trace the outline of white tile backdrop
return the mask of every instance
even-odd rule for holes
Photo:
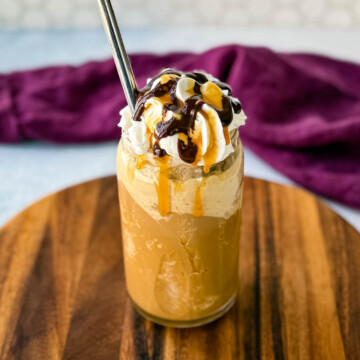
[[[360,27],[360,0],[219,0],[113,0],[121,27],[147,27],[157,25],[167,26],[222,25],[238,26],[261,25],[296,27],[302,26],[343,27],[347,28]],[[94,28],[100,26],[100,21],[97,9],[96,0],[0,0],[0,28]]]

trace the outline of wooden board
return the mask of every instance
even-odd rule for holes
[[[348,224],[313,196],[301,190],[247,177],[245,183],[240,265],[240,284],[238,300],[230,312],[218,321],[200,328],[179,330],[161,327],[143,319],[132,309],[125,289],[116,181],[114,176],[78,185],[45,198],[24,211],[8,223],[0,232],[0,359],[50,360],[55,359],[253,359],[360,359],[360,235]]]

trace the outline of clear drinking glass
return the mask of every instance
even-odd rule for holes
[[[192,166],[172,157],[157,158],[151,153],[140,156],[136,155],[125,137],[120,140],[117,157],[117,170],[121,215],[121,221],[127,289],[133,304],[140,314],[159,324],[178,327],[189,327],[205,324],[221,316],[233,305],[236,297],[238,282],[238,267],[243,177],[243,149],[237,131],[233,132],[231,140],[235,151],[220,163],[213,165],[207,173],[202,166]]]

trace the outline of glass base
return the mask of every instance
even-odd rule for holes
[[[189,328],[201,326],[207,324],[216,320],[222,316],[234,305],[236,298],[237,293],[234,293],[230,299],[221,307],[215,312],[205,317],[200,318],[191,320],[174,320],[157,317],[148,313],[142,309],[131,299],[133,306],[140,315],[153,322],[157,324],[169,327],[178,328]]]

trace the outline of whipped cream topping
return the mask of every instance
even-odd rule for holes
[[[204,170],[208,171],[209,167],[225,159],[234,149],[230,139],[231,134],[240,126],[245,124],[246,117],[238,100],[232,97],[231,88],[208,74],[198,72],[188,73],[167,69],[154,79],[148,81],[147,86],[140,91],[133,116],[127,106],[120,112],[121,118],[119,125],[122,129],[123,136],[127,137],[136,154],[143,155],[152,150],[155,156],[169,155],[192,165],[204,165]]]

